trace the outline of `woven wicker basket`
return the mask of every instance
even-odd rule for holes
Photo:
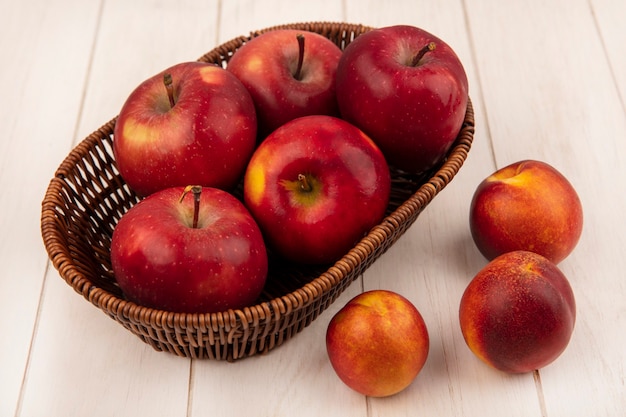
[[[217,359],[230,361],[270,351],[301,331],[314,320],[361,274],[409,228],[423,209],[453,178],[464,162],[472,144],[474,129],[473,108],[469,102],[464,125],[445,161],[433,171],[420,177],[406,175],[392,168],[392,194],[386,218],[334,265],[319,267],[300,267],[296,269],[271,260],[266,287],[257,304],[242,309],[206,314],[182,314],[148,308],[127,301],[116,283],[111,269],[109,251],[112,232],[119,218],[139,200],[125,183],[116,168],[112,150],[113,133],[116,117],[109,121],[78,144],[60,165],[49,185],[42,204],[41,228],[44,243],[52,263],[66,282],[87,300],[157,350],[185,357]],[[266,31],[286,27],[317,32],[329,38],[343,49],[357,36],[371,29],[365,26],[340,23],[318,22],[283,25],[265,29],[231,40],[202,56],[199,60],[225,66],[235,50],[248,40]]]

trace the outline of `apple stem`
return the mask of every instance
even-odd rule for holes
[[[192,228],[196,229],[198,226],[200,199],[202,190],[202,186],[196,185],[192,185],[185,187],[178,203],[181,203],[186,195],[190,192],[192,192],[194,199],[194,208]]]
[[[174,107],[175,104],[173,87],[172,82],[172,78],[171,74],[166,72],[164,75],[163,81],[168,95],[169,101],[171,107]]]
[[[305,174],[299,174],[298,177],[297,177],[302,191],[309,192],[313,189]]]
[[[300,34],[299,33],[296,37],[298,42],[299,49],[298,62],[296,70],[294,77],[297,81],[301,79],[301,73],[303,64],[304,54],[305,39],[304,35]]]
[[[411,63],[411,66],[417,66],[419,62],[423,57],[426,53],[430,52],[436,49],[436,45],[434,42],[430,42],[425,46],[421,49],[418,52],[413,59]]]

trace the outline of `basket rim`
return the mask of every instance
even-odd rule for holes
[[[279,330],[280,318],[308,306],[320,296],[334,289],[347,278],[372,251],[380,250],[380,240],[392,235],[399,227],[409,221],[411,225],[417,216],[440,191],[451,181],[465,161],[473,141],[474,127],[474,112],[471,98],[468,97],[465,121],[445,160],[428,178],[425,182],[393,211],[389,214],[341,258],[322,273],[297,289],[267,301],[241,308],[209,313],[191,313],[167,311],[140,305],[120,297],[98,286],[79,270],[73,260],[57,247],[60,241],[57,222],[58,214],[51,199],[63,187],[66,168],[75,166],[81,150],[93,144],[99,136],[112,129],[118,117],[114,117],[76,145],[58,167],[47,189],[42,203],[41,222],[41,231],[45,247],[51,261],[64,280],[86,299],[111,316],[115,316],[122,321],[163,328],[179,327],[184,329],[193,327],[210,328],[223,327],[228,334],[236,330],[259,332],[251,329],[251,323],[271,324],[276,319],[276,326],[266,326],[260,337]],[[247,36],[240,36],[220,45],[202,56],[199,61],[227,45],[244,42],[263,32],[283,28],[295,28],[303,30],[318,25],[330,25],[331,29],[367,31],[374,28],[368,26],[341,22],[307,22],[278,25],[252,32]],[[367,244],[365,240],[379,242],[374,245]]]
[[[332,31],[341,32],[345,34],[350,31],[354,37],[371,30],[375,29],[375,27],[356,23],[329,21],[305,21],[303,22],[296,22],[279,24],[251,31],[246,35],[242,35],[232,38],[200,56],[196,61],[205,61],[207,57],[219,52],[227,50],[230,48],[239,46],[255,37],[267,32],[283,29],[295,29],[305,31],[317,32]]]
[[[316,291],[322,293],[331,289],[343,280],[372,249],[363,242],[367,237],[379,231],[388,236],[416,210],[422,210],[452,179],[466,158],[473,139],[470,134],[457,140],[451,149],[447,158],[440,168],[405,201],[389,214],[340,259],[319,276],[295,290],[274,299],[238,309],[230,309],[219,312],[205,313],[194,313],[174,312],[143,306],[117,296],[93,284],[91,280],[73,266],[73,260],[54,250],[54,244],[58,239],[58,232],[48,219],[50,215],[55,216],[56,212],[49,202],[49,196],[58,194],[57,190],[64,175],[61,167],[74,164],[77,151],[80,147],[88,146],[90,138],[86,138],[73,149],[60,166],[48,189],[42,205],[42,234],[45,246],[55,267],[76,291],[83,294],[89,301],[115,314],[128,318],[134,317],[141,322],[155,324],[154,318],[161,318],[156,322],[196,322],[201,315],[207,322],[222,321],[227,317],[229,323],[239,318],[242,323],[250,322],[252,316],[257,316],[262,322],[267,314],[289,314],[286,307],[288,298],[299,298],[297,308],[302,308],[314,299]],[[94,133],[113,125],[117,121],[115,117]],[[467,113],[473,117],[472,101],[468,99]],[[473,124],[464,127],[473,133]]]

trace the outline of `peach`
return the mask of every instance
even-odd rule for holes
[[[583,223],[583,213],[581,203],[575,190],[569,181],[553,167],[543,162],[531,160],[524,160],[510,165],[497,171],[481,182],[475,191],[470,208],[470,226],[473,239],[480,252],[489,260],[504,253],[517,250],[527,250],[540,254],[556,264],[566,258],[576,246],[581,235]]]
[[[362,394],[375,397],[384,397],[393,395],[407,388],[420,372],[426,361],[429,349],[429,337],[425,323],[420,313],[412,303],[402,296],[394,292],[383,290],[372,290],[358,295],[348,302],[331,320],[327,329],[326,340],[327,351],[331,364],[339,378],[349,387]]]
[[[463,336],[470,350],[484,362],[499,370],[511,373],[526,373],[543,367],[554,361],[565,349],[569,343],[574,327],[576,311],[573,291],[567,279],[554,263],[542,256],[529,251],[513,251],[497,257],[476,274],[465,290],[460,302],[459,319]]]

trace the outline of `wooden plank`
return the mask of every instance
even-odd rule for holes
[[[468,212],[473,191],[487,173],[495,168],[492,156],[490,130],[484,111],[481,85],[464,16],[463,1],[423,2],[407,1],[395,2],[393,8],[381,8],[378,1],[354,1],[347,4],[347,19],[378,27],[403,23],[415,25],[431,32],[445,41],[455,50],[465,67],[469,79],[470,93],[476,113],[476,133],[469,157],[455,178],[431,203],[402,238],[364,276],[365,289],[388,289],[399,293],[410,299],[423,315],[429,330],[431,345],[429,357],[424,368],[412,385],[389,401],[378,399],[369,399],[375,415],[405,414],[482,416],[489,415],[490,410],[506,410],[508,416],[540,416],[539,404],[532,376],[512,377],[493,371],[477,360],[465,345],[458,323],[458,304],[465,287],[472,277],[486,262],[475,248],[469,233]]]
[[[41,242],[40,222],[41,204],[48,182],[61,160],[69,150],[76,123],[94,33],[93,28],[97,17],[98,3],[67,0],[66,6],[77,14],[69,17],[64,16],[63,11],[51,2],[32,0],[24,2],[4,2],[0,16],[0,46],[3,56],[0,75],[3,84],[0,110],[0,204],[2,208],[0,250],[0,303],[2,310],[0,317],[0,370],[0,415],[9,416],[15,413],[27,363],[43,280],[47,265],[47,256]],[[72,48],[62,48],[70,43]]]
[[[188,397],[189,360],[165,353],[155,351],[83,299],[58,277],[54,270],[47,274],[41,314],[35,339],[29,372],[26,379],[20,416],[91,416],[140,415],[144,412],[153,415],[184,416]]]
[[[0,415],[207,415],[321,415],[351,416],[380,415],[466,415],[571,416],[616,416],[626,410],[624,337],[626,285],[618,272],[626,267],[621,251],[626,242],[622,235],[625,179],[619,174],[626,155],[622,48],[624,37],[620,17],[624,15],[623,2],[599,0],[504,2],[490,1],[394,2],[392,8],[377,0],[333,2],[264,1],[214,2],[105,1],[100,24],[98,4],[65,0],[61,6],[31,0],[5,4],[0,19],[0,46],[9,59],[0,69],[4,93],[0,108],[0,204],[4,209],[0,229],[6,238],[0,242],[0,293],[2,341]],[[470,157],[456,178],[431,204],[402,239],[305,331],[270,354],[233,363],[187,360],[154,351],[75,294],[52,269],[46,271],[41,308],[37,311],[46,263],[38,228],[40,202],[49,178],[72,145],[117,113],[129,90],[146,77],[179,60],[194,59],[221,41],[270,25],[303,20],[343,20],[376,26],[409,22],[433,31],[451,44],[467,67],[478,127]],[[457,322],[458,300],[471,275],[486,263],[471,242],[467,219],[470,198],[479,181],[498,167],[523,158],[543,159],[559,168],[577,187],[585,208],[585,230],[578,249],[560,265],[573,284],[578,303],[578,320],[571,344],[559,360],[541,371],[536,383],[530,375],[512,376],[493,371],[478,361],[464,345]],[[405,294],[423,313],[431,334],[431,354],[423,372],[408,390],[390,399],[367,399],[343,386],[325,358],[324,333],[332,314],[363,289],[386,288]],[[29,170],[18,187],[13,178],[27,166]],[[36,320],[35,336],[24,382],[33,325]],[[95,43],[95,54],[89,62],[90,44]]]
[[[129,94],[136,86],[147,78],[170,66],[186,61],[193,61],[216,46],[218,7],[218,1],[199,2],[191,0],[183,0],[176,2],[163,2],[156,0],[142,0],[138,2],[125,2],[117,0],[106,4],[103,21],[100,28],[96,45],[96,54],[92,63],[84,110],[80,120],[79,131],[76,139],[80,140],[117,114]]]
[[[611,69],[611,74],[615,81],[620,94],[622,105],[626,112],[626,57],[623,52],[626,44],[626,31],[623,30],[623,22],[626,15],[626,2],[610,0],[592,0],[591,3],[592,14],[599,31],[603,48],[607,56]]]
[[[236,37],[249,34],[251,31],[258,30],[277,25],[289,23],[319,21],[343,21],[343,15],[342,2],[324,0],[320,1],[296,0],[289,1],[279,0],[244,0],[236,2],[222,1],[221,19],[219,27],[219,39],[221,43]]]
[[[623,296],[626,286],[620,274],[597,275],[609,265],[614,272],[624,270],[626,262],[621,252],[626,243],[624,235],[616,231],[624,226],[622,209],[626,204],[624,176],[620,174],[625,162],[626,146],[626,122],[622,104],[610,71],[598,32],[585,1],[534,2],[507,2],[471,1],[467,1],[469,18],[496,157],[499,166],[527,158],[545,160],[568,177],[579,193],[585,212],[585,226],[578,247],[560,266],[570,280],[577,298],[577,323],[570,346],[557,361],[540,372],[546,414],[552,416],[581,415],[608,416],[621,415],[626,407],[624,391],[624,347],[626,336],[620,330],[626,327]],[[614,2],[610,14],[619,13],[621,6]]]
[[[190,410],[190,416],[203,416],[209,408],[214,415],[279,415],[356,417],[366,415],[366,400],[360,395],[350,391],[337,397],[337,388],[343,386],[328,362],[325,347],[325,333],[328,322],[334,313],[352,297],[361,291],[360,282],[356,281],[326,311],[301,333],[266,355],[246,359],[233,363],[193,361]],[[297,2],[277,1],[245,2],[223,2],[222,7],[220,40],[224,41],[256,30],[283,23],[323,20],[342,20],[340,3],[329,0],[321,2]]]
[[[46,277],[41,312],[23,397],[22,416],[68,416],[155,415],[186,416],[188,396],[190,361],[165,353],[157,352],[92,306],[60,279],[56,271],[50,270]],[[170,65],[186,60],[194,60],[214,45],[218,1],[202,2],[186,1],[172,2],[111,0],[104,4],[97,34],[82,111],[75,138],[77,142],[117,114],[124,100],[139,82]],[[73,44],[67,38],[58,41],[58,48],[71,48]],[[75,120],[78,113],[75,108],[71,113]]]
[[[347,301],[362,290],[356,281],[321,315],[307,328],[287,342],[265,355],[248,358],[233,363],[221,362],[193,361],[190,409],[190,416],[204,416],[209,409],[215,416],[240,415],[258,416],[345,417],[366,416],[367,408],[365,397],[347,389],[334,373],[327,356],[325,345],[325,333],[329,320]]]

